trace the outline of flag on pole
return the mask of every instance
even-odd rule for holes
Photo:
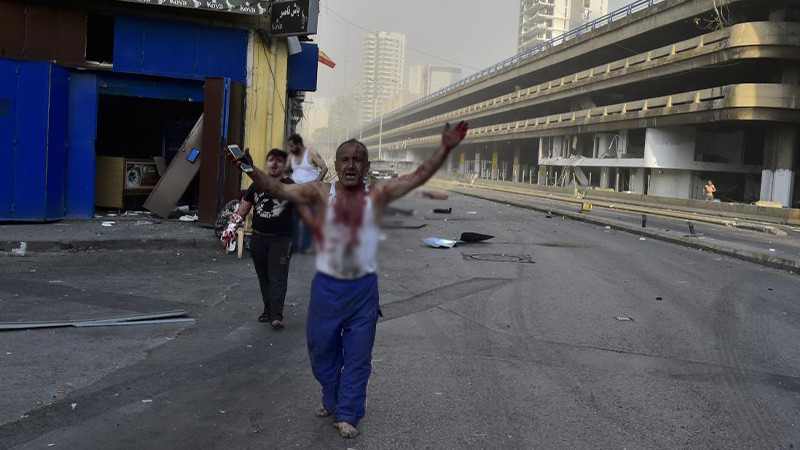
[[[318,61],[323,64],[331,68],[335,68],[336,64],[331,58],[320,49],[319,52]]]

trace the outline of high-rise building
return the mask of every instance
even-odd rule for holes
[[[403,71],[405,55],[405,34],[380,31],[382,32],[367,35],[364,42],[362,75],[360,92],[362,121],[367,122],[379,116],[391,99],[396,97],[403,89]]]
[[[428,66],[420,65],[414,65],[409,68],[409,76],[407,88],[409,96],[412,101],[422,97],[426,95],[425,90],[426,83],[425,79]]]
[[[412,101],[437,91],[458,81],[461,77],[462,72],[461,68],[436,66],[412,66],[409,71],[409,77],[408,88],[409,100]]]
[[[589,21],[608,13],[608,0],[520,0],[518,52],[523,52],[541,43],[558,36]]]

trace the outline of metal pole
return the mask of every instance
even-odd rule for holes
[[[383,113],[381,113],[380,119],[379,132],[379,136],[378,159],[381,160],[382,140],[382,131],[383,117]]]

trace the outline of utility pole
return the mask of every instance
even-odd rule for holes
[[[379,130],[379,136],[378,159],[381,160],[382,140],[383,117],[383,112],[381,111],[380,121]]]

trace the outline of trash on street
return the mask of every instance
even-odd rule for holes
[[[422,191],[421,195],[426,198],[438,200],[447,200],[449,197],[449,195],[440,193],[433,191]]]
[[[424,238],[423,242],[435,248],[451,248],[455,246],[459,243],[468,243],[481,242],[493,238],[494,236],[471,232],[465,232],[457,239],[450,239],[434,237]]]
[[[27,247],[27,242],[22,241],[24,242],[20,242],[20,246],[17,248],[12,248],[11,253],[12,251],[12,255],[17,256],[24,256],[26,255]]]

